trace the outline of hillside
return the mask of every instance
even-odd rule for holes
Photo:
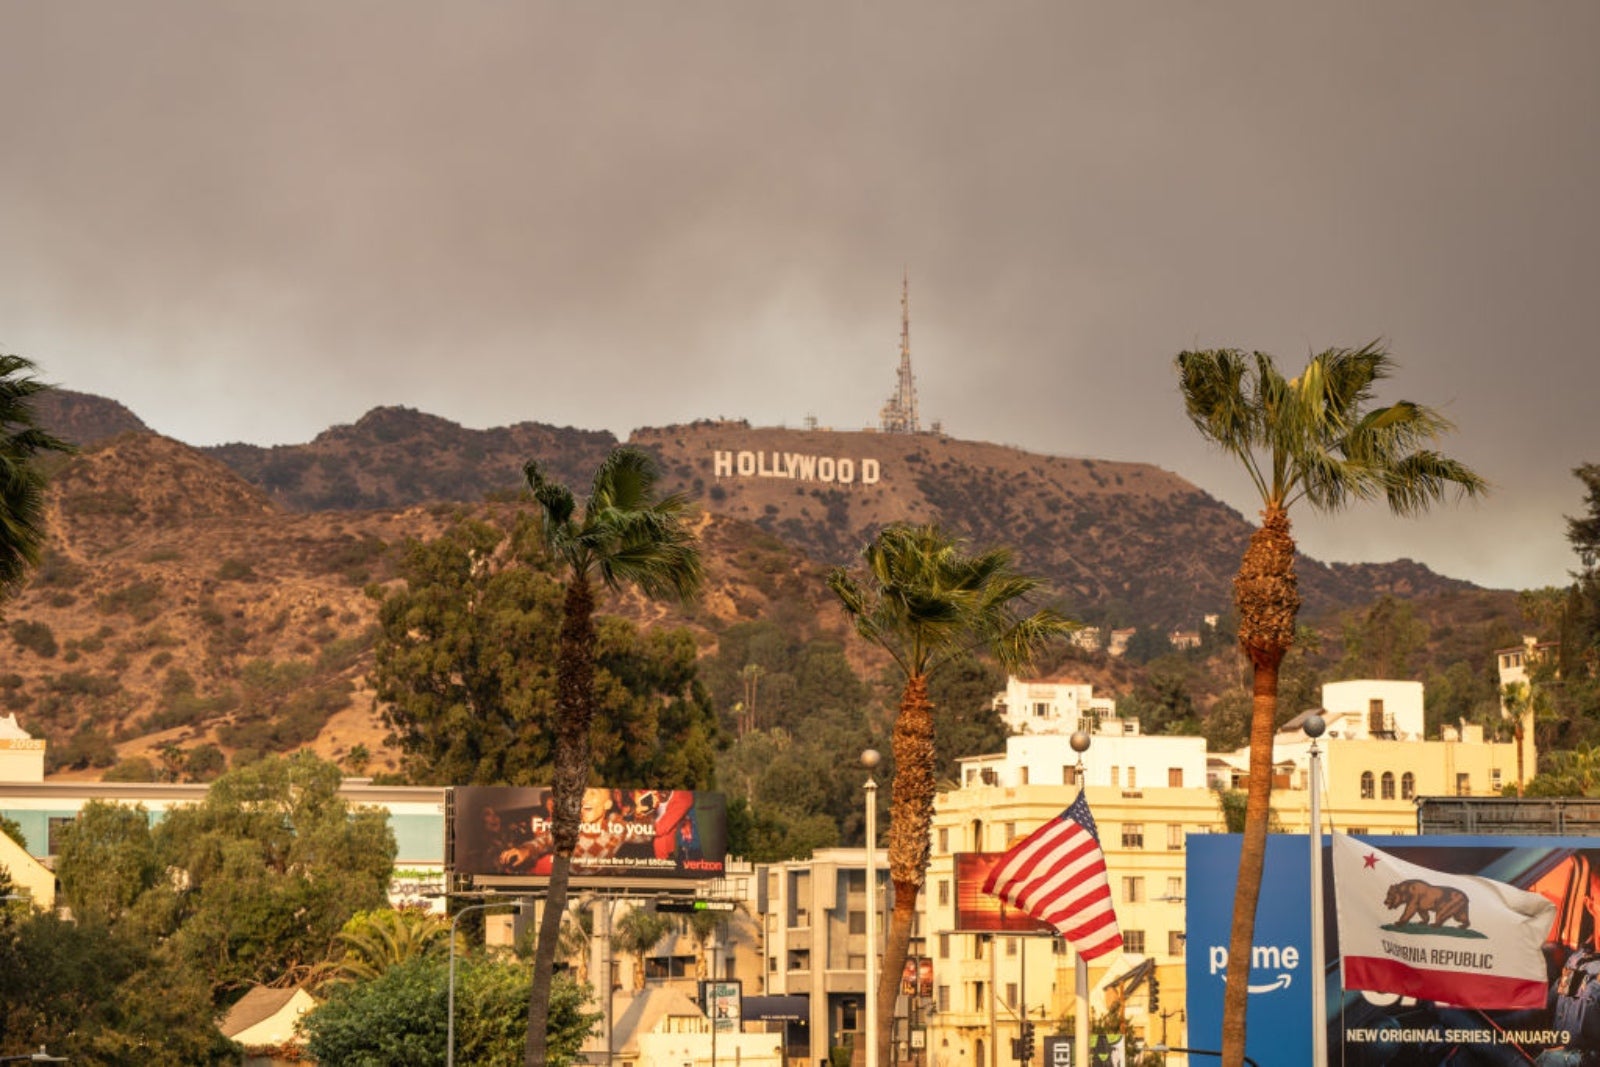
[[[393,766],[366,682],[377,604],[366,591],[391,581],[405,539],[434,537],[461,511],[507,515],[516,505],[438,505],[386,511],[296,513],[285,511],[215,458],[167,438],[138,432],[120,434],[67,461],[53,477],[48,514],[50,537],[43,563],[6,609],[0,709],[18,712],[30,731],[50,738],[52,759],[92,775],[120,756],[158,757],[163,745],[188,753],[213,744],[223,756],[307,746],[333,758],[346,758],[358,744],[371,756],[373,771]],[[814,564],[757,528],[733,519],[705,515],[700,528],[710,573],[704,596],[688,615],[634,598],[608,602],[603,609],[625,616],[694,626],[714,648],[714,631],[732,622],[778,617],[808,629],[842,624]]]
[[[405,539],[433,537],[461,512],[509,516],[524,461],[536,457],[580,491],[594,463],[615,443],[610,435],[531,424],[481,432],[405,409],[379,409],[300,446],[194,448],[143,430],[139,419],[116,402],[69,393],[40,406],[49,427],[86,448],[56,469],[51,492],[50,541],[43,564],[5,611],[7,663],[0,674],[0,709],[19,712],[29,729],[50,737],[52,759],[72,773],[94,775],[121,756],[210,761],[302,745],[379,771],[393,765],[366,681],[377,605],[368,592],[392,581]],[[660,456],[668,486],[696,500],[709,580],[702,600],[686,612],[628,596],[603,607],[638,621],[690,625],[706,655],[715,654],[719,634],[735,623],[761,621],[796,635],[843,634],[843,620],[823,581],[828,567],[852,560],[875,529],[894,520],[937,521],[983,545],[1010,544],[1021,566],[1049,578],[1067,612],[1092,621],[1187,627],[1230,604],[1230,581],[1250,527],[1241,516],[1176,476],[1153,466],[1047,456],[953,438],[750,428],[742,423],[705,422],[637,431],[630,440]],[[1425,605],[1455,604],[1499,618],[1515,611],[1508,594],[1492,597],[1412,563],[1330,567],[1301,558],[1306,621],[1332,625],[1387,593]],[[1129,692],[1143,676],[1130,664],[1076,654],[1055,665],[1113,692]],[[1203,707],[1236,678],[1237,668],[1221,661],[1196,675]],[[849,640],[846,649],[856,671],[873,678],[882,664],[862,642]]]

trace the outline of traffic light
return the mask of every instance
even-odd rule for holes
[[[1021,1060],[1028,1061],[1032,1059],[1035,1051],[1034,1036],[1034,1028],[1031,1022],[1024,1020],[1021,1024]]]
[[[1148,1000],[1150,1013],[1159,1013],[1160,1009],[1160,988],[1159,979],[1156,974],[1152,973],[1149,979],[1149,991]]]

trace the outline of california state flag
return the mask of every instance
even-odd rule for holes
[[[1343,988],[1409,996],[1430,1001],[1480,1009],[1541,1008],[1546,1005],[1549,981],[1542,947],[1553,926],[1556,908],[1547,898],[1484,877],[1444,873],[1407,862],[1343,834],[1335,833],[1331,844]]]

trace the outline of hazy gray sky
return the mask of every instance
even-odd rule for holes
[[[954,434],[1055,454],[1154,462],[1256,516],[1242,473],[1204,446],[1182,415],[1171,364],[1181,348],[1225,346],[1271,350],[1292,370],[1314,349],[1385,338],[1402,365],[1391,393],[1440,406],[1459,426],[1448,447],[1496,483],[1493,498],[1420,521],[1390,520],[1377,509],[1296,521],[1305,549],[1322,560],[1420,559],[1446,574],[1502,587],[1560,583],[1573,565],[1562,518],[1582,507],[1572,466],[1598,460],[1592,346],[1600,331],[1600,5],[1590,1],[1365,3],[723,3],[55,2],[0,2],[0,349],[34,358],[50,381],[121,400],[159,431],[193,444],[302,442],[379,404],[405,404],[480,428],[526,420],[616,431],[724,414],[763,424],[869,426],[895,383],[901,270],[911,273],[912,341],[923,414]]]

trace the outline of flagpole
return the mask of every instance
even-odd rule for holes
[[[1074,1064],[1088,1064],[1090,1026],[1089,1022],[1088,973],[1087,962],[1078,948],[1074,945],[1076,1006],[1074,1022]],[[1078,755],[1076,778],[1081,791],[1086,789],[1086,784],[1083,754],[1090,746],[1091,738],[1087,732],[1080,730],[1071,733],[1070,746]]]
[[[1322,840],[1320,806],[1320,753],[1317,740],[1325,732],[1326,724],[1320,715],[1312,714],[1303,722],[1303,730],[1310,739],[1309,754],[1310,794],[1310,851],[1311,937],[1312,1067],[1327,1067],[1326,968],[1324,941],[1324,907],[1322,868]]]

